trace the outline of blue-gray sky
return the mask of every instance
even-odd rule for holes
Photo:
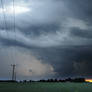
[[[92,24],[92,4],[91,6],[92,1],[90,0],[15,0],[13,9],[13,0],[3,0],[3,4],[4,8],[2,11],[2,4],[0,1],[0,78],[3,79],[12,77],[10,76],[12,71],[12,69],[11,64],[15,63],[16,65],[17,79],[34,79],[51,78],[55,78],[74,77],[78,77],[80,76],[90,78],[92,77]],[[15,32],[14,29],[14,8],[15,10]]]

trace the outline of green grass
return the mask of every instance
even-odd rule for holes
[[[0,92],[92,92],[92,84],[88,83],[43,83],[39,82],[41,83],[0,83]]]

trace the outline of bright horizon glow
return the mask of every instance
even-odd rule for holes
[[[85,79],[86,82],[92,82],[92,79]]]
[[[15,14],[22,14],[22,13],[25,13],[31,11],[28,7],[23,7],[23,6],[16,6],[13,8],[13,6],[9,6],[5,8],[4,9],[0,8],[0,13],[3,13],[4,12],[8,14],[14,14],[14,10],[15,10]],[[15,8],[15,9],[14,9]],[[7,10],[6,10],[7,9]]]

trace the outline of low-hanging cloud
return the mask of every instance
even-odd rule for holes
[[[1,65],[0,70],[0,75],[1,75],[0,77],[5,78],[11,78],[12,69],[11,64],[15,63],[16,65],[16,70],[17,76],[19,79],[28,78],[30,79],[30,77],[36,79],[34,78],[45,76],[51,76],[52,74],[52,77],[55,73],[53,66],[48,63],[45,63],[40,60],[39,60],[34,56],[30,53],[28,52],[24,53],[20,50],[16,48],[10,47],[12,48],[7,48],[1,49],[2,54],[1,52],[0,54],[2,62],[1,60],[1,62],[3,66],[3,67]],[[7,70],[5,69],[4,68],[7,68]],[[2,71],[3,69],[3,73]]]

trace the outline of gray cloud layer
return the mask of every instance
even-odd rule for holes
[[[26,7],[31,10],[25,13],[17,14],[16,13],[15,20],[16,25],[15,23],[16,32],[14,32],[14,18],[13,14],[5,13],[6,21],[7,25],[5,27],[5,23],[3,13],[0,13],[0,46],[2,50],[4,48],[8,50],[6,51],[1,52],[0,57],[2,57],[1,65],[5,67],[7,65],[6,60],[8,60],[8,62],[13,60],[13,59],[9,60],[7,55],[3,53],[5,53],[6,53],[13,51],[9,48],[13,48],[16,50],[13,52],[20,54],[20,57],[17,57],[16,54],[12,56],[19,59],[20,61],[21,62],[17,62],[17,60],[18,59],[14,60],[19,66],[21,64],[20,70],[18,66],[18,76],[21,78],[29,78],[30,76],[35,78],[52,77],[60,77],[77,76],[81,76],[92,77],[91,67],[92,65],[91,60],[92,60],[91,56],[92,52],[92,46],[91,48],[92,42],[92,34],[91,11],[92,8],[91,3],[92,1],[86,0],[57,0],[27,0],[29,1],[23,0],[16,0],[15,5],[23,7]],[[6,6],[7,12],[8,10],[8,6],[11,6],[12,4],[11,0],[8,0],[3,2]],[[4,75],[2,72],[3,67],[1,67],[0,72],[0,77],[3,78],[7,78],[4,76],[8,75],[4,69]],[[38,68],[30,69],[29,63],[30,64],[32,64],[32,68],[33,67],[39,64]],[[25,71],[24,75],[20,74],[21,70],[22,69],[26,70]],[[23,56],[24,54],[27,59],[23,62]],[[29,54],[27,54],[31,52],[32,61],[29,57]],[[34,73],[29,74],[29,70],[30,72],[34,71]],[[16,52],[15,51],[19,49],[21,48],[22,49]],[[26,66],[22,66],[25,62]],[[40,77],[39,76],[39,72],[41,72]],[[44,75],[45,72],[48,75]],[[9,53],[10,57],[12,55]],[[39,67],[43,67],[40,69]],[[47,70],[45,69],[48,68]]]

